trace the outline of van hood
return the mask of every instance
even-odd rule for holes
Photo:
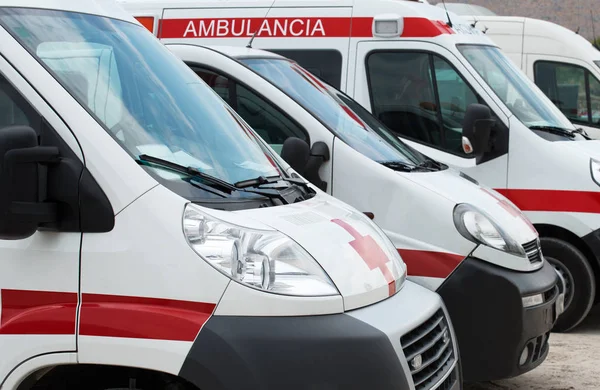
[[[600,160],[600,140],[582,140],[580,141],[561,141],[560,143],[584,152],[591,157]]]
[[[510,235],[517,243],[522,244],[532,242],[538,237],[538,233],[525,215],[508,199],[496,191],[480,184],[474,179],[451,167],[442,171],[421,173],[401,173],[414,182],[433,191],[457,204],[466,203],[472,205],[485,213]]]
[[[368,217],[329,195],[319,192],[313,199],[289,205],[239,211],[235,213],[244,220],[250,219],[261,224],[266,225],[285,234],[304,248],[321,266],[329,276],[342,296],[345,310],[350,310],[369,305],[385,299],[396,293],[401,288],[406,276],[406,266],[389,239]],[[259,227],[249,225],[243,224],[249,227]],[[218,213],[220,217],[226,215]],[[236,223],[243,222],[238,219]]]

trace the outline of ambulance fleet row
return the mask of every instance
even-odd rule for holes
[[[310,4],[296,0],[228,2],[204,1],[150,1],[0,0],[0,389],[26,389],[347,389],[458,390],[464,382],[514,377],[540,366],[548,354],[550,330],[571,330],[583,320],[594,303],[600,252],[600,154],[543,94],[485,35],[457,16],[430,5],[397,1],[336,0]]]

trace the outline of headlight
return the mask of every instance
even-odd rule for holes
[[[590,160],[590,166],[591,174],[592,178],[596,184],[600,185],[600,161],[592,158]]]
[[[191,204],[186,207],[184,214],[183,229],[187,240],[196,253],[219,271],[236,281],[257,289],[278,294],[301,296],[322,296],[339,295],[338,291],[328,276],[316,261],[298,244],[280,232],[272,230],[256,230],[234,225],[209,216],[201,212],[199,208]]]
[[[519,256],[526,257],[526,253],[523,247],[518,243],[486,214],[482,211],[469,204],[458,204],[454,210],[454,222],[457,229],[465,238],[476,243],[481,244],[506,252]]]

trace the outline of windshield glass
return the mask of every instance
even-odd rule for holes
[[[245,59],[241,61],[280,88],[299,104],[320,120],[337,136],[354,149],[373,160],[379,162],[400,162],[412,165],[422,162],[422,158],[401,141],[365,109],[341,92],[321,81],[309,72],[290,60],[273,58]]]
[[[133,158],[146,154],[199,170],[230,183],[252,179],[258,176],[277,176],[279,172],[268,158],[253,134],[215,92],[203,82],[144,28],[132,23],[98,16],[68,12],[33,9],[0,9],[0,24],[52,72],[57,79],[98,121]],[[161,175],[162,179],[181,180],[182,175],[158,169],[152,173]]]
[[[508,58],[496,47],[476,45],[458,45],[459,50],[479,74],[516,117],[528,127],[539,126],[546,126],[572,130],[574,129],[573,125],[537,87],[534,83],[521,72],[512,61]]]

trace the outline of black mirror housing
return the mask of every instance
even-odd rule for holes
[[[14,126],[0,129],[0,239],[22,239],[33,235],[41,223],[54,222],[57,218],[57,204],[44,202],[47,184],[47,173],[41,164],[46,164],[58,161],[59,152],[57,147],[42,147],[38,145],[38,136],[32,128],[25,126]]]
[[[322,180],[319,175],[319,170],[323,163],[330,160],[330,151],[328,145],[320,141],[314,143],[310,150],[308,143],[301,139],[294,137],[290,137],[285,140],[281,152],[281,156],[293,169],[310,182],[325,192],[327,188],[327,182]]]
[[[490,141],[492,129],[496,122],[492,117],[490,108],[481,104],[472,104],[468,106],[463,122],[462,134],[463,138],[462,143],[464,152],[468,154],[474,153],[478,161],[482,158],[485,153],[490,151]]]

